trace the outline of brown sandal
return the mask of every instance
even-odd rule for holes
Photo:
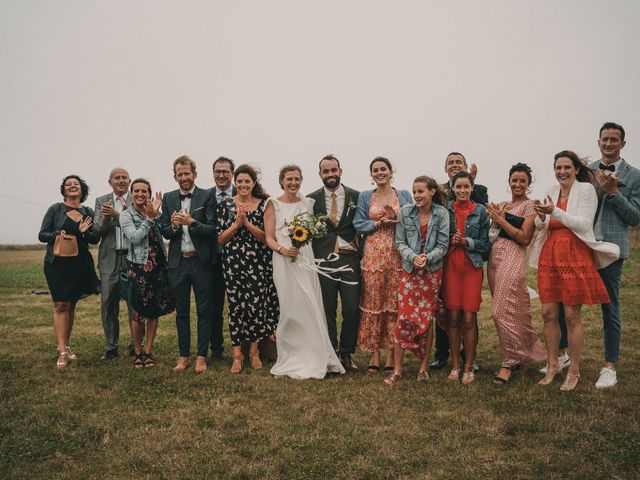
[[[244,359],[243,355],[241,353],[239,354],[234,354],[232,358],[233,358],[232,367],[231,365],[230,373],[234,374],[238,374],[242,372]]]
[[[249,354],[249,358],[251,367],[253,369],[261,369],[263,366],[258,353],[254,354]]]

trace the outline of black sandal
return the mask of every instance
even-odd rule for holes
[[[144,366],[146,368],[151,368],[155,366],[155,360],[152,354],[153,353],[147,353],[146,355],[145,353]]]
[[[396,369],[392,366],[385,366],[384,369],[385,372],[392,372]]]
[[[145,356],[144,352],[139,354],[135,354],[134,356],[134,360],[133,364],[134,368],[139,369],[144,367],[145,363]]]
[[[380,370],[380,366],[378,365],[368,365],[367,369],[368,373],[378,373]]]
[[[508,379],[499,376],[499,370],[494,377],[493,381],[495,386],[501,386],[510,383],[511,379],[513,378],[514,372],[514,368],[512,367],[507,367],[501,366],[500,369],[508,370],[510,373],[510,375]]]

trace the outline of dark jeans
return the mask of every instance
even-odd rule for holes
[[[329,336],[334,350],[338,350],[338,355],[342,357],[353,354],[355,351],[360,315],[359,305],[361,288],[360,279],[360,263],[358,255],[348,255],[340,254],[338,260],[331,262],[322,262],[321,266],[335,268],[345,265],[351,268],[351,272],[340,272],[331,276],[350,282],[356,282],[356,285],[350,285],[319,275],[323,301]],[[340,295],[342,310],[342,325],[339,342],[338,343],[336,318],[338,294]]]
[[[195,296],[197,315],[197,355],[206,357],[211,335],[212,311],[212,272],[211,267],[206,267],[196,255],[195,257],[182,257],[177,267],[169,270],[169,283],[174,292],[176,303],[176,323],[180,356],[185,357],[190,356],[190,296],[192,288]]]
[[[605,362],[615,362],[619,360],[619,355],[621,336],[621,317],[619,301],[619,295],[621,276],[624,259],[619,259],[608,266],[598,271],[610,298],[610,303],[601,305],[603,317],[604,337]],[[559,324],[561,329],[562,335],[560,343],[560,348],[567,348],[568,344],[567,337],[567,330],[563,306],[560,306]]]
[[[213,266],[213,277],[212,294],[213,312],[210,345],[212,351],[214,355],[222,354],[224,349],[223,322],[223,315],[225,296],[226,291],[222,266],[221,261]]]

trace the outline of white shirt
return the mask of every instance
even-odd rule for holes
[[[601,218],[601,213],[604,203],[607,198],[607,194],[604,194],[599,200],[598,209],[596,213],[596,219],[594,225],[594,231],[595,239],[599,241],[604,241],[604,236],[602,231]],[[606,171],[605,172],[610,175],[615,175],[617,172],[621,163],[622,158],[618,159],[620,160],[608,165],[613,165],[615,168],[614,172]],[[600,164],[605,164],[603,160],[601,159],[598,165],[598,170]]]
[[[233,184],[231,184],[229,188],[225,190],[221,190],[220,188],[216,186],[215,189],[216,199],[219,203],[219,201],[224,198],[229,198],[233,197]],[[222,194],[223,191],[225,194],[223,197]]]
[[[127,201],[129,196],[128,192],[127,192],[119,198],[114,192],[112,195],[112,204],[115,211],[119,214],[123,211],[125,206],[127,205]],[[117,224],[115,229],[116,235],[116,250],[128,250],[128,241],[122,232],[121,228]],[[120,198],[122,201],[117,200]]]
[[[195,247],[192,241],[189,233],[189,229],[188,225],[182,225],[182,233],[181,252],[186,252],[195,251]],[[187,197],[181,200],[181,207],[183,211],[189,212],[191,200],[191,198]],[[193,194],[195,187],[188,192],[184,192],[180,191],[180,194],[184,194],[189,193]]]
[[[332,192],[325,187],[323,188],[325,196],[325,202],[327,214],[330,216],[332,200],[332,194],[335,193],[336,197],[337,215],[336,217],[338,222],[340,221],[345,205],[346,193],[343,185],[341,183],[335,191],[336,192]],[[343,239],[342,237],[338,236],[338,247],[342,249],[346,249],[355,250],[354,246],[350,243]]]

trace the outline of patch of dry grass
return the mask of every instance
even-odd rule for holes
[[[640,331],[638,309],[639,254],[626,263],[622,297],[624,318],[623,359],[619,366],[620,384],[610,392],[594,389],[602,353],[602,328],[598,307],[584,310],[587,339],[580,386],[576,392],[561,395],[558,381],[551,388],[539,388],[536,365],[518,372],[512,384],[497,389],[490,382],[500,360],[487,291],[480,317],[480,342],[478,359],[483,369],[471,389],[446,381],[446,372],[436,372],[431,381],[420,385],[414,379],[419,364],[408,355],[406,378],[397,389],[383,386],[383,375],[357,374],[304,382],[272,378],[266,369],[233,376],[227,372],[231,362],[213,363],[204,375],[172,373],[177,343],[173,315],[161,319],[156,347],[158,364],[156,369],[135,371],[125,356],[107,363],[100,362],[102,335],[97,296],[80,303],[72,343],[81,360],[65,371],[54,371],[55,353],[49,296],[30,296],[31,287],[44,286],[41,270],[43,252],[0,251],[0,447],[0,478],[394,478],[499,478],[503,479],[558,478],[639,479],[640,426],[637,404]],[[539,305],[534,302],[536,325],[541,332]],[[359,353],[355,360],[363,367],[369,358]]]

